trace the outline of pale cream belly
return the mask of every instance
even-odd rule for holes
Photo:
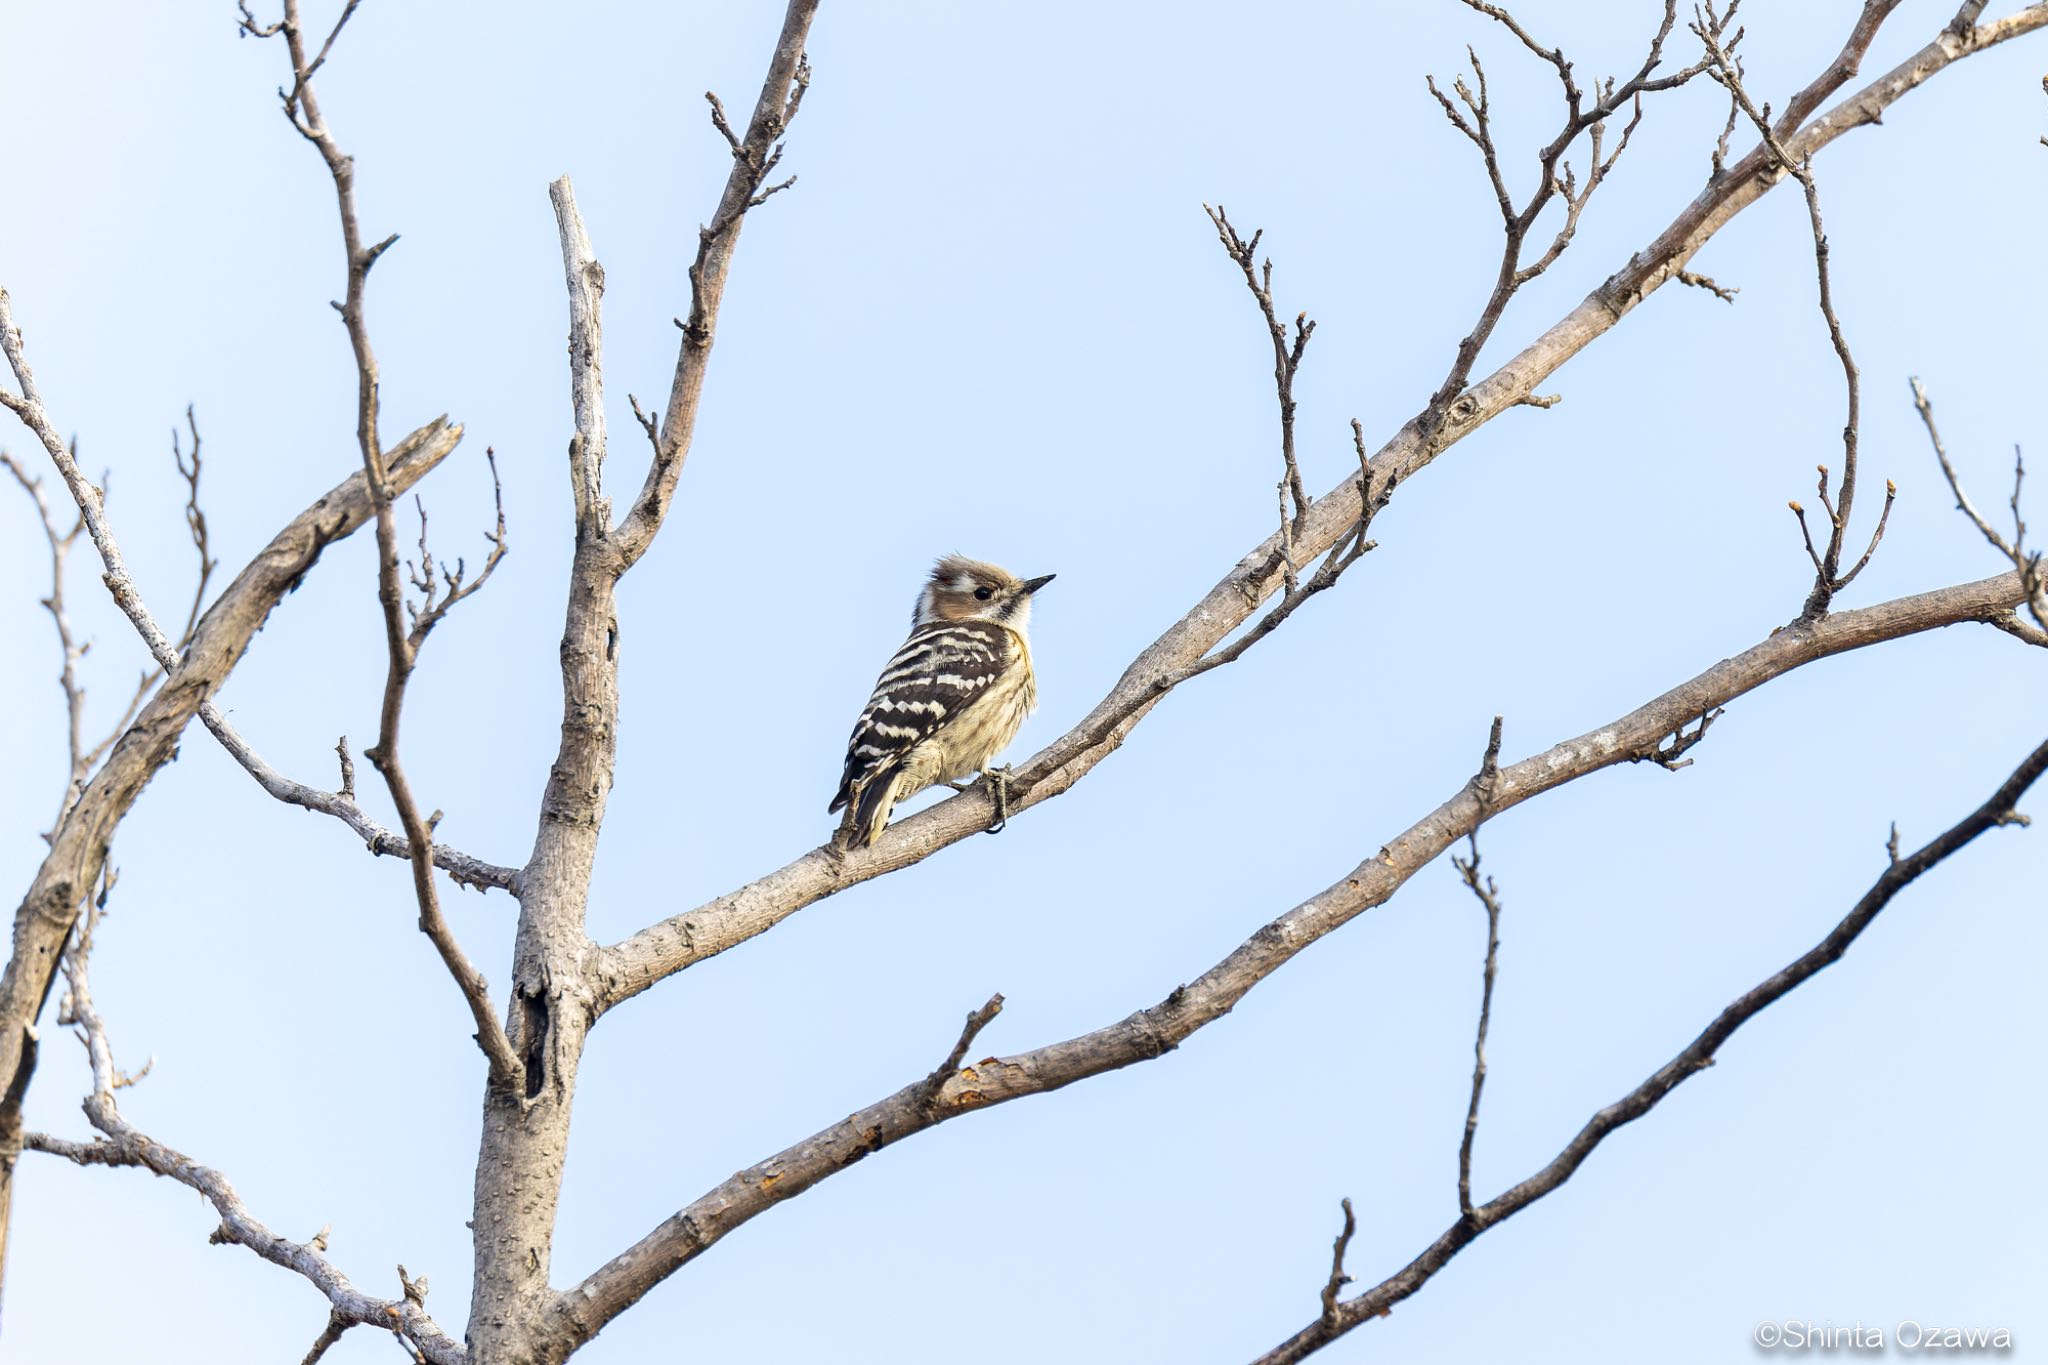
[[[1035,704],[1035,681],[1027,670],[1016,670],[1013,679],[999,682],[938,733],[913,748],[900,767],[900,785],[895,799],[900,801],[936,783],[963,780],[982,772],[993,758],[1010,743]]]

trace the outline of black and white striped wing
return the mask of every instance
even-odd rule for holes
[[[991,622],[971,620],[934,623],[916,628],[885,667],[850,737],[841,783],[829,810],[839,811],[879,774],[887,772],[915,747],[984,694],[1010,663],[1014,645],[1009,631]]]

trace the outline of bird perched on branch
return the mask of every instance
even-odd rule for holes
[[[989,832],[999,831],[1007,820],[1008,768],[991,769],[988,762],[1008,744],[1036,703],[1035,679],[1026,631],[1033,595],[1055,575],[1022,580],[994,565],[954,555],[939,559],[918,598],[909,637],[887,663],[850,736],[841,783],[828,810],[847,809],[839,834],[846,844],[872,845],[886,826],[895,803],[940,782],[965,790],[960,780],[978,774],[990,784],[996,813]]]

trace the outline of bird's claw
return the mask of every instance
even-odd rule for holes
[[[1011,769],[1008,764],[997,768],[984,769],[982,779],[990,784],[991,795],[994,806],[994,818],[983,833],[992,834],[1000,833],[1006,827],[1009,813],[1010,779]]]

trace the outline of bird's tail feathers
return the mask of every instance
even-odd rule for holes
[[[874,774],[861,789],[851,820],[859,845],[869,846],[876,842],[889,820],[902,780],[900,770],[886,770]]]

